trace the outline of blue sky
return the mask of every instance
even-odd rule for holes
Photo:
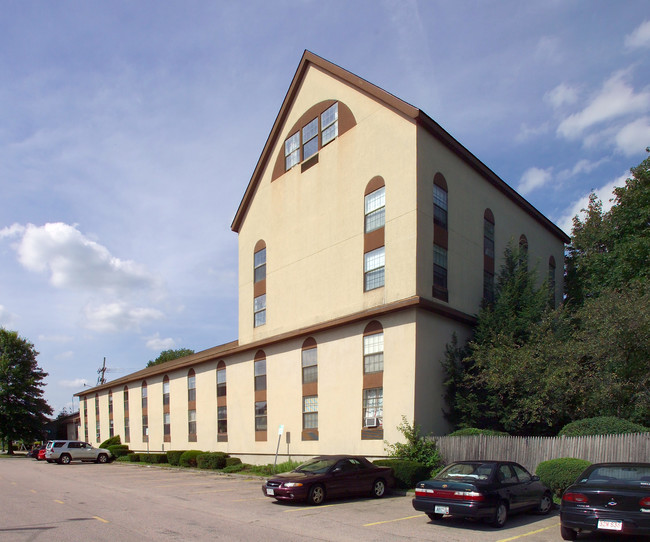
[[[570,234],[571,219],[584,205],[591,189],[607,204],[614,185],[622,185],[631,167],[643,161],[650,141],[650,14],[647,0],[618,2],[594,0],[414,1],[405,0],[341,1],[247,1],[31,2],[4,2],[0,30],[0,325],[17,331],[36,345],[39,364],[48,374],[45,396],[56,412],[71,405],[73,393],[97,382],[97,371],[105,356],[111,379],[139,369],[166,348],[191,348],[198,351],[237,339],[237,238],[229,227],[302,55],[307,48],[423,110],[543,213]]]

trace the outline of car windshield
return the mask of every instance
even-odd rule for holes
[[[315,474],[319,474],[327,472],[337,461],[333,459],[320,458],[316,458],[303,464],[294,470],[297,472],[303,472]]]
[[[618,465],[605,465],[595,468],[579,479],[579,483],[591,484],[595,485],[605,483],[628,483],[632,485],[641,485],[650,487],[650,465],[632,465],[628,466]]]
[[[436,479],[447,480],[458,480],[462,479],[481,480],[487,480],[490,476],[495,465],[491,463],[478,463],[458,463],[450,465],[447,467],[436,476]]]

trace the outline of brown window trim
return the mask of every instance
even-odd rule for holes
[[[301,440],[304,441],[318,441],[319,439],[319,433],[318,429],[303,429],[301,433]]]
[[[255,431],[255,440],[256,442],[260,442],[267,441],[267,431]]]

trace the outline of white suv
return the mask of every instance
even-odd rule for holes
[[[106,463],[113,458],[109,450],[101,448],[94,448],[88,443],[77,441],[58,441],[49,441],[46,448],[45,457],[48,462],[57,462],[61,464],[69,464],[71,461],[76,460],[87,462]]]

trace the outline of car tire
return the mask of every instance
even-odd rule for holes
[[[59,459],[59,463],[62,464],[68,464],[71,462],[71,458],[70,455],[66,454],[62,454]]]
[[[55,461],[51,459],[50,459],[45,460],[49,463],[54,463]]]
[[[502,528],[505,524],[507,520],[508,513],[508,509],[507,505],[505,501],[500,501],[497,505],[492,521],[492,525],[497,528]]]
[[[310,488],[308,496],[308,500],[309,504],[314,505],[319,505],[323,503],[325,499],[325,488],[320,484],[316,484]]]
[[[563,540],[568,540],[572,541],[576,540],[577,536],[577,532],[573,529],[568,528],[561,525],[560,530],[561,536]]]
[[[543,494],[538,504],[537,513],[541,515],[547,515],[551,510],[553,506],[553,502],[551,494],[547,492]]]
[[[431,521],[438,521],[442,519],[444,515],[443,514],[433,513],[432,513],[427,514],[427,515]]]
[[[372,496],[375,498],[380,498],[384,496],[386,492],[386,485],[385,480],[380,478],[373,482],[372,491]]]
[[[103,463],[101,464],[107,463],[108,459],[107,455],[103,453],[101,454],[99,454],[96,461],[98,463]]]

